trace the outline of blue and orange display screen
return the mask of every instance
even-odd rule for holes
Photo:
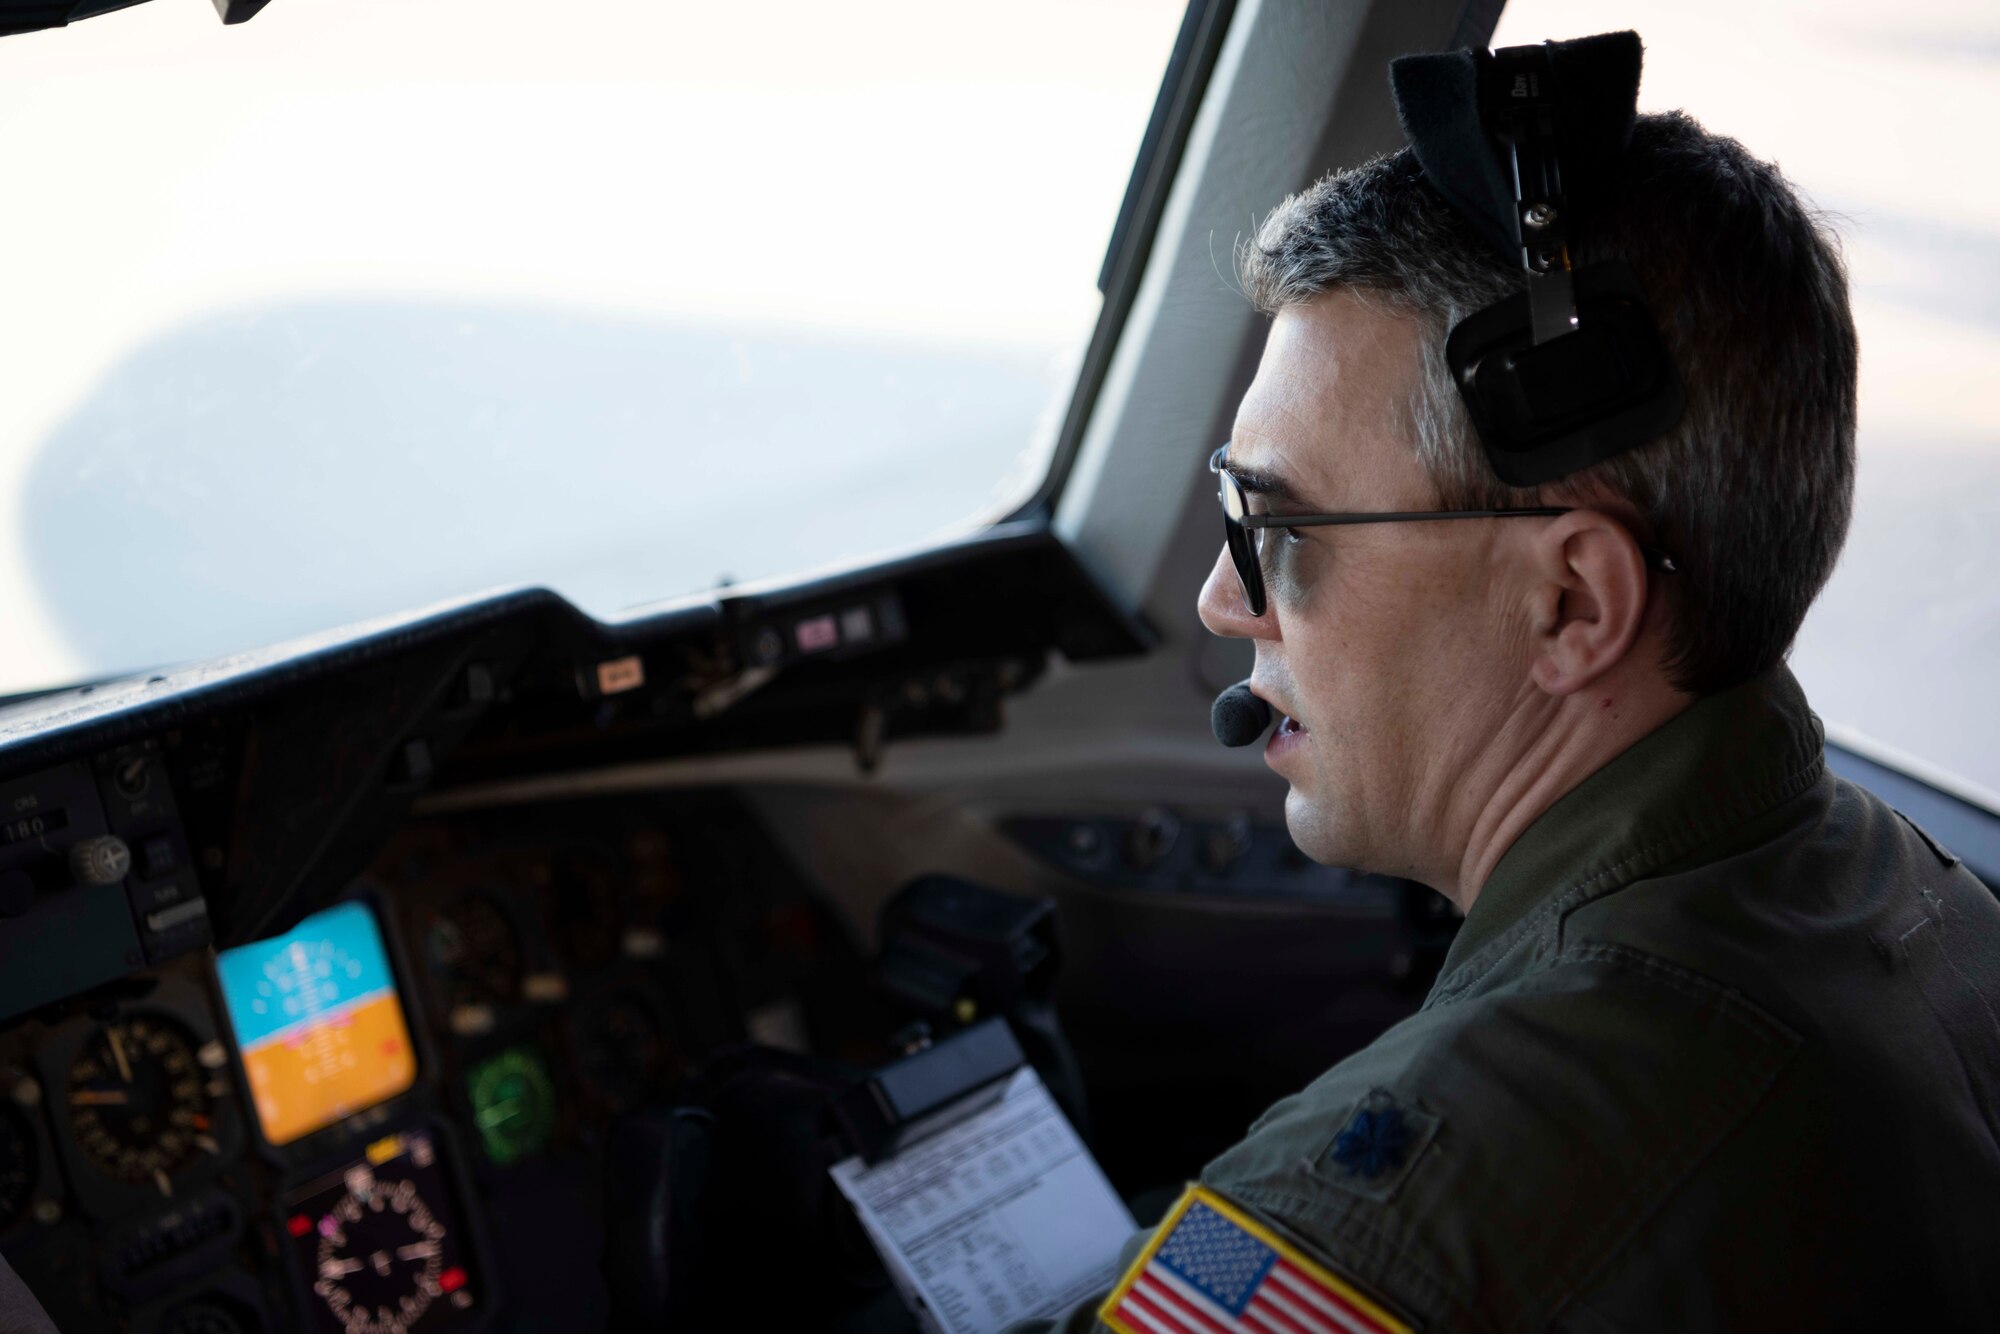
[[[217,965],[222,994],[242,1055],[254,1106],[267,1142],[280,1146],[408,1090],[415,1080],[416,1061],[380,931],[372,911],[364,903],[348,901],[307,918],[285,935],[220,952]]]

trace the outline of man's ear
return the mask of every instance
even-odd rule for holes
[[[1551,695],[1564,696],[1585,688],[1625,660],[1639,638],[1648,608],[1649,578],[1646,558],[1629,529],[1618,519],[1598,510],[1578,509],[1556,518],[1531,539],[1533,585],[1530,604],[1534,637],[1531,676],[1538,688]]]

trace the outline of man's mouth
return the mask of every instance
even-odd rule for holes
[[[1280,713],[1277,726],[1273,729],[1265,748],[1265,758],[1267,762],[1275,762],[1296,748],[1305,744],[1310,734],[1308,728],[1288,713]]]

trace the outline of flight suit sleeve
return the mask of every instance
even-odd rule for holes
[[[1612,945],[1574,950],[1502,991],[1424,1013],[1267,1112],[1246,1138],[1204,1169],[1202,1183],[1254,1216],[1393,1315],[1415,1328],[1466,1330],[1549,1327],[1570,1298],[1753,1111],[1790,1057],[1798,1038],[1736,993],[1663,961]]]

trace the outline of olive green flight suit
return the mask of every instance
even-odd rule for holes
[[[2000,1328],[2000,903],[1958,860],[1873,796],[1825,770],[1822,733],[1791,673],[1784,670],[1697,703],[1566,794],[1508,850],[1478,897],[1422,1010],[1266,1113],[1201,1179],[1420,1328],[1462,1330]],[[1373,1158],[1340,1135],[1387,1112],[1397,1132]],[[1063,1325],[1089,1329],[1095,1304]]]

